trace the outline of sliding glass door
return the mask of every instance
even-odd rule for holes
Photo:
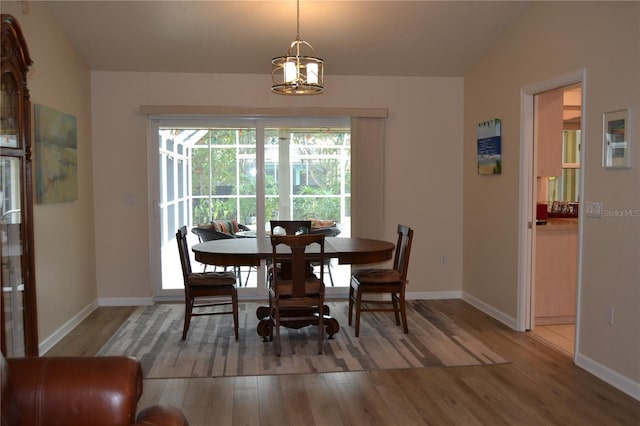
[[[348,129],[296,128],[270,128],[265,130],[265,228],[270,219],[294,219],[298,220],[315,219],[340,224],[344,232],[349,232],[350,206],[350,134]]]
[[[185,225],[189,228],[216,220],[235,221],[254,231],[257,238],[264,238],[270,219],[315,219],[314,223],[333,224],[341,235],[350,236],[350,131],[347,119],[333,120],[302,119],[288,120],[161,120],[152,119],[150,132],[157,137],[157,148],[152,150],[150,163],[159,165],[150,186],[154,203],[152,238],[155,293],[158,298],[182,295],[182,279],[175,236],[178,227]],[[241,295],[245,297],[264,297],[264,271],[244,267],[239,272]],[[348,268],[332,265],[332,277],[336,287],[348,287]],[[190,232],[189,244],[199,243],[198,237]],[[205,268],[192,260],[193,269]]]

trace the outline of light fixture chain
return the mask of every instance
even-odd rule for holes
[[[300,29],[299,31],[300,25],[300,15],[299,0],[297,0],[297,40],[300,40]]]

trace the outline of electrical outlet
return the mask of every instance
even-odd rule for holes
[[[445,265],[448,264],[448,260],[447,256],[443,255],[440,258],[440,263],[441,265]]]
[[[614,309],[613,307],[608,307],[607,310],[607,322],[609,325],[613,325],[615,317],[614,319],[615,314]]]
[[[126,193],[125,195],[124,193],[124,204],[127,205],[135,205],[137,202],[135,194],[130,193]]]

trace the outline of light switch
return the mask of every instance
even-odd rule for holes
[[[602,218],[603,216],[603,203],[599,202],[587,201],[585,204],[585,212],[587,217]]]

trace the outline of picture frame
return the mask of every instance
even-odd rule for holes
[[[501,132],[502,120],[498,118],[494,118],[477,124],[477,173],[480,175],[492,175],[501,174],[502,168]]]
[[[631,114],[629,108],[611,112],[605,112],[603,115],[603,149],[602,166],[605,168],[631,168],[631,125],[630,118]]]

